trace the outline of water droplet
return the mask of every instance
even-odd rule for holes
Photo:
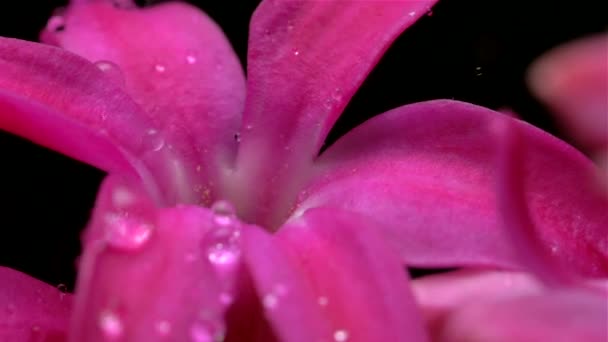
[[[197,58],[196,57],[192,55],[188,55],[187,57],[186,55],[186,60],[188,64],[195,64],[197,62]]]
[[[125,208],[131,205],[135,202],[135,195],[131,191],[124,187],[120,186],[115,188],[112,194],[112,201],[113,205],[117,208]]]
[[[106,240],[109,245],[115,248],[128,251],[133,251],[138,250],[144,246],[151,236],[153,228],[150,224],[145,223],[138,219],[112,214],[107,217]]]
[[[245,129],[249,131],[253,129],[253,125],[249,124],[245,126]]]
[[[559,247],[556,245],[551,245],[550,249],[552,254],[557,254],[559,250]]]
[[[124,85],[125,81],[123,73],[119,66],[112,62],[104,60],[101,60],[94,63],[96,67],[113,79],[113,80],[121,85]]]
[[[238,143],[242,142],[241,141],[241,137],[240,133],[235,133],[234,136],[234,140]]]
[[[212,205],[211,209],[214,215],[213,216],[214,222],[219,226],[227,226],[231,225],[234,221],[235,217],[235,209],[232,204],[227,201],[220,200],[216,202]]]
[[[317,301],[320,306],[327,306],[329,302],[329,300],[328,298],[324,296],[320,296]]]
[[[276,307],[278,303],[278,299],[276,295],[272,293],[268,294],[263,297],[263,306],[268,309],[272,309]]]
[[[221,243],[217,243],[208,249],[208,260],[214,264],[219,264],[221,265],[234,263],[240,255],[240,251],[236,247],[228,245]]]
[[[294,53],[295,56],[297,56],[301,53],[297,50],[295,50]]]
[[[166,67],[165,66],[160,64],[156,64],[155,67],[154,67],[157,72],[162,73],[166,71]]]
[[[349,335],[348,331],[341,329],[340,330],[336,330],[334,333],[334,340],[338,342],[348,341]]]
[[[475,68],[475,74],[476,76],[480,76],[483,75],[482,68],[483,67],[479,66]]]
[[[60,300],[63,300],[67,292],[67,286],[64,284],[60,284],[56,286],[58,287],[57,288],[60,293]]]
[[[416,15],[416,12],[414,11],[412,11],[407,14],[412,17]]]
[[[165,141],[161,134],[155,129],[149,129],[146,134],[143,138],[143,148],[147,151],[151,151],[156,152],[160,150],[164,147]]]
[[[219,300],[221,304],[226,305],[230,305],[234,300],[233,296],[229,293],[225,292],[222,292],[219,297]]]
[[[118,339],[122,337],[124,331],[124,327],[122,322],[119,316],[115,313],[111,311],[105,311],[100,314],[98,322],[99,328],[103,334],[107,339],[113,340]]]
[[[49,20],[47,24],[47,28],[49,31],[56,32],[61,32],[65,30],[65,18],[61,15],[53,15]]]
[[[223,325],[217,322],[213,322],[205,320],[196,323],[191,327],[190,334],[193,342],[220,342],[224,341],[225,335]]]
[[[158,332],[161,336],[166,336],[170,334],[172,328],[170,322],[169,322],[165,320],[161,320],[156,324],[156,328]]]

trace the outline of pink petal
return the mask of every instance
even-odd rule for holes
[[[224,234],[226,227],[219,227],[217,218],[209,210],[198,207],[183,207],[153,211],[136,186],[110,177],[105,183],[85,240],[84,251],[80,264],[76,302],[71,327],[71,339],[75,341],[105,341],[109,339],[122,339],[132,341],[174,340],[179,341],[213,339],[225,334],[224,313],[226,303],[222,301],[224,291],[228,291],[226,296],[232,296],[230,285],[234,263],[238,262],[237,250],[228,244],[230,236]]]
[[[115,83],[111,78],[93,65],[76,56],[56,48],[14,39],[0,38],[0,123],[0,129],[23,136],[35,142],[105,170],[128,174],[137,174],[151,184],[148,168],[137,159],[145,160],[149,150],[145,132],[153,127],[138,107]]]
[[[0,266],[0,341],[32,341],[61,342],[66,340],[69,319],[72,303],[71,295],[63,293],[56,288],[12,269]]]
[[[498,156],[503,142],[496,130],[508,120],[520,130],[522,142],[526,149],[524,172],[525,197],[532,221],[542,243],[563,264],[565,269],[583,275],[608,275],[608,200],[597,192],[590,179],[594,169],[590,161],[568,145],[527,124],[481,107],[453,101],[441,100],[406,106],[390,111],[367,122],[345,136],[320,157],[317,164],[317,175],[303,191],[294,216],[310,208],[327,206],[341,208],[364,214],[382,223],[384,232],[395,244],[408,265],[445,267],[470,265],[515,268],[527,268],[518,254],[521,247],[512,243],[511,232],[505,231],[498,207],[496,192],[498,177]]]
[[[243,180],[234,187],[253,186],[262,190],[258,198],[243,199],[241,206],[246,215],[268,226],[277,226],[285,217],[272,217],[273,213],[285,215],[302,180],[309,172],[309,163],[316,155],[328,132],[349,100],[392,41],[403,31],[429,10],[435,0],[367,1],[310,1],[266,0],[258,7],[252,19],[248,55],[248,92],[241,145],[236,163]],[[245,193],[255,193],[248,188]]]
[[[253,226],[244,231],[244,259],[259,297],[262,302],[264,313],[279,341],[301,342],[329,340],[332,335],[329,324],[323,318],[314,293],[307,282],[306,275],[300,272],[297,261],[290,259],[288,249],[281,242],[268,233]]]
[[[544,289],[539,280],[528,274],[515,272],[467,269],[419,278],[412,281],[412,288],[418,303],[422,309],[430,330],[435,331],[438,326],[447,315],[462,308],[467,305],[483,302],[488,302],[527,295],[534,295],[542,293]]]
[[[529,78],[532,90],[555,111],[568,133],[590,148],[608,148],[608,33],[596,36],[583,39],[559,47],[542,57],[532,66]]]
[[[236,151],[235,135],[238,133],[245,96],[245,83],[242,69],[236,56],[220,28],[208,17],[193,6],[178,2],[160,4],[142,9],[126,8],[117,8],[112,1],[73,1],[63,15],[52,17],[42,36],[43,41],[53,43],[93,61],[111,61],[119,66],[124,76],[125,87],[129,94],[145,109],[152,120],[164,132],[167,147],[178,150],[184,179],[199,181],[189,183],[195,185],[185,190],[179,200],[209,205],[217,194],[213,193],[221,175],[219,166],[228,168]],[[59,31],[55,30],[59,20],[66,29]]]
[[[333,209],[316,209],[307,212],[304,216],[283,228],[277,235],[288,252],[289,257],[298,264],[297,268],[305,275],[315,292],[315,301],[320,312],[331,324],[335,341],[421,341],[427,340],[418,308],[411,294],[406,273],[397,257],[375,231],[376,223],[347,212]]]
[[[461,270],[444,274],[425,277],[413,281],[413,289],[419,303],[423,308],[429,329],[434,334],[434,340],[459,341],[465,340],[496,341],[572,341],[577,340],[592,341],[605,334],[608,299],[606,289],[596,292],[573,288],[569,289],[545,290],[537,279],[523,273],[482,270]],[[589,333],[588,339],[580,338]],[[557,320],[564,322],[558,324]]]
[[[601,342],[608,340],[608,331],[607,327],[608,317],[608,295],[574,290],[548,291],[540,295],[531,295],[470,305],[460,310],[447,317],[438,334],[438,341],[550,341],[563,342],[578,341]]]

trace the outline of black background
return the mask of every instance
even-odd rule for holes
[[[433,10],[431,16],[426,16],[399,38],[367,80],[350,104],[331,135],[331,141],[369,117],[399,105],[436,98],[450,98],[472,102],[495,109],[510,108],[532,123],[560,136],[543,107],[531,97],[524,83],[525,70],[535,57],[562,42],[607,29],[606,6],[603,1],[505,0],[443,0]],[[72,288],[75,276],[74,261],[79,252],[79,232],[86,223],[103,173],[4,132],[0,132],[0,264],[20,270],[55,285],[62,283]],[[40,0],[3,1],[0,7],[0,36],[35,40],[55,7],[65,5],[66,1]],[[259,1],[210,0],[206,1],[189,1],[204,10],[221,25],[244,64],[247,45],[248,20]]]

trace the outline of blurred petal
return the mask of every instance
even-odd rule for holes
[[[447,315],[468,305],[483,302],[489,302],[526,295],[539,294],[544,290],[541,283],[529,274],[514,272],[483,270],[473,270],[469,269],[422,277],[412,281],[412,288],[418,303],[422,309],[430,331],[437,332],[437,327]]]
[[[198,207],[183,207],[152,211],[135,186],[124,188],[127,183],[110,177],[105,183],[85,240],[84,252],[80,265],[75,309],[72,318],[70,339],[74,341],[105,341],[109,339],[120,339],[138,341],[215,339],[225,333],[223,318],[226,303],[221,300],[223,291],[228,290],[224,285],[230,281],[230,266],[238,260],[231,252],[226,240],[223,245],[214,238],[220,233],[222,239],[227,238],[217,225],[215,217],[209,210]]]
[[[145,159],[145,154],[148,150],[146,132],[152,127],[138,106],[113,82],[111,78],[93,65],[74,55],[53,47],[14,39],[0,38],[0,67],[3,71],[0,75],[0,129],[16,134],[107,171],[113,171],[125,174],[136,174],[145,179],[147,171],[138,159]]]
[[[427,12],[436,0],[359,1],[316,1],[268,0],[261,3],[252,18],[248,56],[248,95],[241,142],[237,163],[241,178],[235,187],[262,186],[260,198],[245,199],[241,205],[249,216],[270,226],[276,226],[284,217],[270,217],[271,213],[284,214],[292,203],[295,193],[309,170],[309,163],[316,155],[328,132],[354,93],[391,43],[399,34]],[[260,203],[254,207],[251,203]]]
[[[382,223],[382,230],[396,246],[407,264],[426,267],[483,266],[522,268],[528,267],[518,255],[520,246],[512,243],[511,232],[505,230],[497,209],[498,153],[504,141],[495,129],[509,120],[521,131],[522,144],[526,149],[523,184],[526,190],[525,197],[534,227],[544,247],[563,263],[566,270],[585,275],[608,275],[608,200],[597,192],[589,178],[595,170],[591,162],[570,146],[527,124],[478,106],[453,101],[439,100],[401,107],[374,118],[347,134],[319,158],[316,175],[308,187],[303,190],[295,216],[309,208],[328,206],[346,209],[361,213]]]
[[[70,312],[72,304],[71,295],[62,293],[56,288],[15,270],[0,266],[0,341],[32,341],[61,342],[66,340]]]
[[[187,179],[206,180],[205,184],[196,184],[197,191],[190,187],[190,194],[184,195],[189,202],[212,204],[213,188],[218,182],[219,166],[227,167],[227,162],[232,162],[237,144],[235,136],[239,129],[245,94],[245,83],[242,69],[236,56],[221,30],[209,17],[193,6],[177,2],[160,4],[141,9],[117,7],[113,1],[73,1],[64,13],[51,19],[42,36],[43,41],[59,45],[92,61],[110,61],[119,66],[124,76],[125,87],[128,92],[146,111],[155,124],[165,134],[165,143],[178,151]],[[56,31],[57,21],[62,21],[63,29]]]
[[[578,341],[603,342],[608,339],[608,295],[576,290],[547,291],[539,295],[529,295],[469,305],[456,311],[445,319],[438,333],[438,341],[494,341],[498,342],[517,341],[551,341],[562,342]]]
[[[532,66],[529,76],[529,81],[533,91],[555,111],[567,132],[590,149],[608,147],[608,33],[586,38],[558,47],[541,58]]]
[[[277,235],[293,259],[298,262],[298,268],[303,272],[315,291],[315,301],[318,305],[320,312],[332,324],[334,341],[423,341],[427,340],[421,319],[421,315],[410,291],[407,275],[397,255],[393,254],[389,245],[374,231],[376,223],[366,220],[358,215],[330,208],[309,210],[299,219],[281,229]]]

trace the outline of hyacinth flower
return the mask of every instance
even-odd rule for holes
[[[62,48],[10,39],[0,38],[0,127],[108,172],[84,236],[75,295],[68,295],[15,271],[0,268],[1,337],[6,340],[89,341],[419,341],[487,336],[509,337],[517,318],[549,313],[544,323],[519,327],[519,337],[551,337],[562,330],[575,337],[603,338],[603,291],[594,283],[608,274],[607,200],[587,181],[596,170],[591,162],[571,146],[526,123],[485,108],[457,101],[439,100],[403,106],[374,117],[319,154],[323,140],[350,98],[395,37],[426,12],[435,1],[263,1],[252,17],[246,76],[219,28],[199,10],[182,3],[166,3],[141,9],[127,2],[79,0],[50,20],[41,40]],[[411,284],[403,266],[471,268],[418,282]],[[524,277],[518,288],[497,286],[498,279]],[[494,335],[478,335],[479,318],[498,318],[484,328]],[[554,327],[572,317],[582,317],[573,326]],[[504,299],[504,315],[490,315],[502,306],[489,305]],[[482,295],[464,283],[471,280],[487,292]],[[457,311],[466,301],[476,305]],[[533,302],[536,311],[521,307]],[[429,299],[446,299],[435,306]]]

